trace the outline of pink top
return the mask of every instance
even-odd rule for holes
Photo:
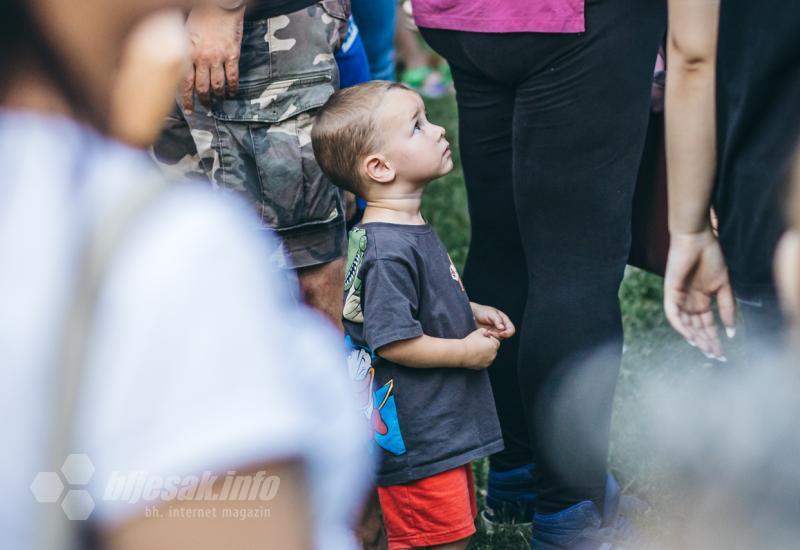
[[[584,14],[584,0],[412,0],[414,18],[418,26],[432,28],[491,33],[526,32],[561,33],[573,33],[585,31]]]

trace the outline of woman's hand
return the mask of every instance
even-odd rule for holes
[[[735,335],[735,304],[726,264],[719,244],[709,228],[698,233],[672,234],[664,284],[664,310],[669,323],[692,345],[697,347],[710,358],[725,361],[712,309],[712,300],[716,297],[720,317],[730,339]]]
[[[479,328],[487,329],[490,335],[500,340],[511,338],[515,333],[515,327],[507,315],[503,312],[496,308],[471,302],[470,303],[475,320]]]

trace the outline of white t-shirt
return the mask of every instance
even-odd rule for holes
[[[77,474],[56,473],[66,486],[59,499],[62,503],[68,489],[87,489],[96,505],[89,520],[106,527],[142,513],[155,502],[109,497],[108,481],[118,475],[185,476],[206,471],[219,473],[294,457],[306,464],[317,548],[333,549],[354,547],[350,527],[373,472],[364,431],[351,400],[341,338],[314,314],[291,303],[288,286],[272,269],[268,256],[276,246],[255,226],[248,207],[198,186],[185,185],[168,190],[132,228],[113,260],[96,309],[77,415],[75,451],[87,455],[95,468],[88,482]],[[78,252],[85,243],[83,231],[155,170],[146,156],[64,119],[0,111],[0,392],[3,450],[0,457],[0,547],[21,550],[33,547],[41,524],[41,507],[60,504],[36,502],[31,485],[38,472],[47,471],[54,412],[51,403],[57,376],[65,313],[71,304]]]

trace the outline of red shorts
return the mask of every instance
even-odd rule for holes
[[[469,537],[475,532],[474,522],[477,515],[477,507],[473,475],[470,463],[466,465],[406,484],[378,487],[378,494],[388,539],[389,550],[394,550],[439,545],[454,542]]]

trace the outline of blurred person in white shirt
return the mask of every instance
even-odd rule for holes
[[[95,504],[88,521],[75,522],[75,530],[91,531],[102,548],[332,548],[353,548],[352,526],[372,471],[357,414],[351,407],[339,337],[311,312],[292,304],[284,281],[271,271],[269,236],[257,228],[246,205],[210,194],[203,186],[180,185],[167,189],[129,228],[111,259],[93,312],[70,449],[89,457],[95,469],[80,487],[67,483],[65,490],[86,489]],[[131,75],[118,70],[132,28],[145,17],[163,8],[188,7],[190,0],[8,0],[0,5],[0,103],[0,286],[0,400],[3,404],[4,452],[0,461],[0,539],[4,548],[33,549],[42,536],[42,508],[62,504],[36,502],[31,485],[38,473],[54,469],[49,454],[55,428],[55,407],[65,320],[74,300],[82,250],[92,233],[145,182],[159,176],[146,154],[106,137],[110,132],[139,147],[146,146],[149,110],[140,109],[143,132],[133,131],[115,115],[120,82]],[[123,476],[132,479],[142,472],[152,480],[189,480],[211,473],[217,499],[131,498],[114,494],[109,484]],[[279,489],[269,503],[269,517],[256,518],[265,502],[230,498],[220,491],[228,474],[278,477]],[[160,95],[141,81],[143,105],[158,105]]]

